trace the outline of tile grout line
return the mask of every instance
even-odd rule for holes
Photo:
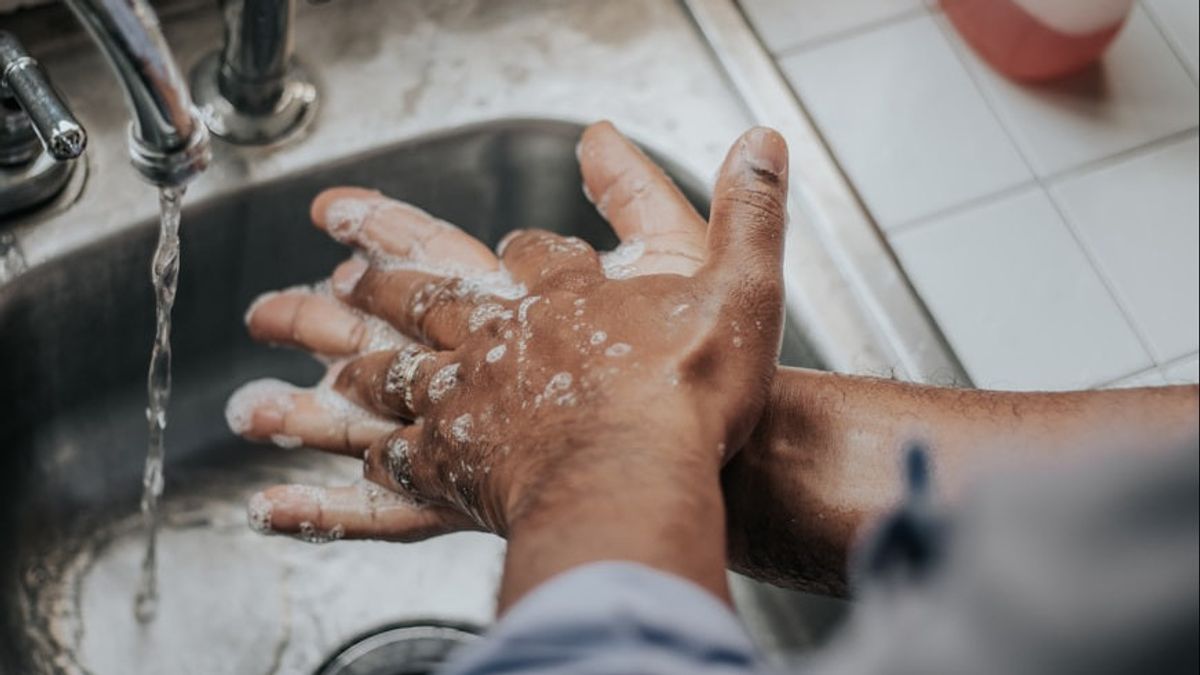
[[[1200,127],[1191,127],[1100,158],[1088,161],[1040,178],[1035,175],[1028,180],[933,211],[886,228],[881,227],[886,236],[919,230],[929,223],[976,208],[982,207],[1015,195],[1025,190],[1041,186],[1047,190],[1068,181],[1115,167],[1121,163],[1146,157],[1197,135],[1200,131]]]
[[[1168,360],[1160,364],[1156,364],[1147,368],[1142,368],[1096,384],[1092,385],[1095,388],[1108,388],[1138,376],[1145,375],[1151,373],[1157,373],[1165,378],[1166,376],[1166,370],[1186,363],[1191,360],[1200,356],[1200,352],[1192,352]]]
[[[886,17],[872,20],[828,34],[814,37],[796,44],[773,51],[768,50],[777,63],[783,59],[798,55],[840,42],[856,38],[890,26],[897,25],[929,14],[923,4],[915,8]]]
[[[993,96],[987,92],[974,69],[967,61],[962,50],[967,47],[947,32],[953,27],[947,27],[943,19],[935,16],[934,21],[940,32],[979,93],[1016,152],[1031,174],[1034,182],[1041,190],[1050,203],[1114,304],[1150,362],[1155,366],[1159,365],[1155,353],[1151,348],[1148,337],[1134,319],[1130,310],[1089,245],[1085,242],[1075,223],[1069,218],[1047,185],[1035,170],[1028,156],[1016,139],[1012,130],[997,106]]]
[[[1047,184],[1057,184],[1114,167],[1121,163],[1143,158],[1196,135],[1200,129],[1197,125],[1186,128],[1103,157],[1097,158],[1050,174],[1040,179]]]
[[[1107,389],[1115,387],[1131,379],[1151,374],[1155,374],[1162,375],[1161,368],[1157,365],[1153,365],[1147,368],[1141,368],[1131,372],[1128,372],[1116,377],[1089,385],[1089,389]],[[1156,385],[1146,385],[1150,387]]]
[[[1160,35],[1184,70],[1192,81],[1194,86],[1198,84],[1198,74],[1193,71],[1193,67],[1182,52],[1176,41],[1172,36],[1168,35],[1159,17],[1157,12],[1151,5],[1146,2],[1139,2],[1137,3],[1146,14],[1152,24]]]
[[[948,217],[961,214],[974,209],[988,206],[1026,191],[1039,187],[1035,180],[1029,179],[1013,185],[948,206],[886,228],[881,228],[886,238],[923,229],[930,224]]]
[[[1134,318],[1131,310],[1123,296],[1116,288],[1107,269],[1102,265],[1092,249],[1056,197],[1046,186],[1041,186],[1047,198],[1096,274],[1152,364],[1156,366],[1161,365],[1152,347],[1148,336]]]
[[[1160,370],[1165,370],[1184,364],[1193,359],[1200,357],[1200,351],[1195,351],[1193,352],[1184,354],[1184,355],[1172,358],[1159,365]]]

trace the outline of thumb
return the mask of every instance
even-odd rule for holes
[[[783,238],[786,216],[788,169],[788,152],[786,143],[779,133],[766,127],[755,127],[741,136],[731,148],[720,170],[714,191],[708,234],[708,255],[703,273],[727,278],[731,275],[757,277],[759,273],[774,277],[778,275],[782,260]]]

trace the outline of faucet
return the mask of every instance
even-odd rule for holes
[[[39,65],[24,49],[12,34],[0,30],[0,217],[36,205],[53,197],[65,187],[75,168],[74,160],[82,153],[86,143],[86,133],[51,85]]]
[[[207,167],[211,155],[207,131],[195,112],[185,83],[161,33],[156,15],[145,0],[65,0],[100,47],[122,83],[131,113],[129,148],[133,166],[149,182],[160,187],[181,187]]]
[[[145,0],[65,0],[106,55],[122,84],[131,113],[129,148],[133,166],[149,182],[160,187],[181,187],[205,169],[211,156],[206,126],[199,121],[184,81],[163,38],[155,15]],[[64,189],[86,144],[86,132],[55,91],[37,63],[11,34],[0,30],[0,217],[47,201]]]
[[[268,144],[281,140],[301,128],[312,117],[316,107],[316,90],[307,72],[293,57],[292,25],[294,20],[295,0],[220,0],[225,26],[223,48],[208,55],[197,65],[192,74],[192,87],[203,118],[213,133],[231,142],[241,144]]]

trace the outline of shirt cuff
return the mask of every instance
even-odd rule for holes
[[[517,672],[542,675],[552,673],[616,673],[633,672],[651,674],[694,673],[698,675],[759,673],[764,669],[752,643],[732,611],[700,586],[639,564],[624,562],[598,562],[578,567],[551,579],[528,594],[479,642],[460,653],[444,673],[458,675],[477,675]]]

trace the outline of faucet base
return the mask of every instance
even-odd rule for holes
[[[206,56],[192,71],[191,84],[194,101],[205,124],[213,134],[235,144],[250,145],[265,145],[283,141],[305,127],[315,114],[317,97],[315,87],[305,69],[300,64],[293,64],[279,100],[271,111],[265,114],[254,114],[242,111],[220,92],[219,73],[221,65],[221,53],[215,52]]]
[[[61,193],[68,184],[76,168],[76,160],[57,161],[47,153],[42,152],[37,158],[25,165],[17,167],[0,166],[0,211],[0,220],[10,215],[49,201]]]

